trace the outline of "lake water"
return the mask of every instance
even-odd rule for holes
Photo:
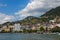
[[[11,33],[13,34],[9,33],[0,33],[0,40],[60,40],[60,35],[54,34],[31,34],[33,33],[29,34],[17,33]]]

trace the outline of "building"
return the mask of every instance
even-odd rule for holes
[[[36,27],[33,25],[31,29],[34,30],[36,30]]]
[[[58,16],[54,19],[56,21],[54,22],[60,23],[60,17]]]
[[[15,23],[14,26],[13,31],[21,31],[22,29],[21,30],[21,25],[19,23]]]
[[[10,32],[10,28],[5,25],[0,29],[3,30],[5,32]]]
[[[60,24],[56,24],[56,26],[60,27]]]

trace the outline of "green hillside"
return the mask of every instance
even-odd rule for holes
[[[54,17],[59,16],[60,18],[60,6],[55,8],[54,8],[50,10],[43,15],[41,17],[45,16],[51,18],[56,18]]]

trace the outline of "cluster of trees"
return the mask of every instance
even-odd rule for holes
[[[60,26],[59,28],[58,26],[50,30],[52,32],[59,32],[60,34]]]
[[[36,30],[31,30],[33,29],[28,30],[24,29],[23,32],[24,33],[34,33],[38,31]]]

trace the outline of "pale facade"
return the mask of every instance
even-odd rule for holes
[[[21,30],[21,26],[18,22],[17,24],[14,24],[13,32],[14,31],[20,31]]]

